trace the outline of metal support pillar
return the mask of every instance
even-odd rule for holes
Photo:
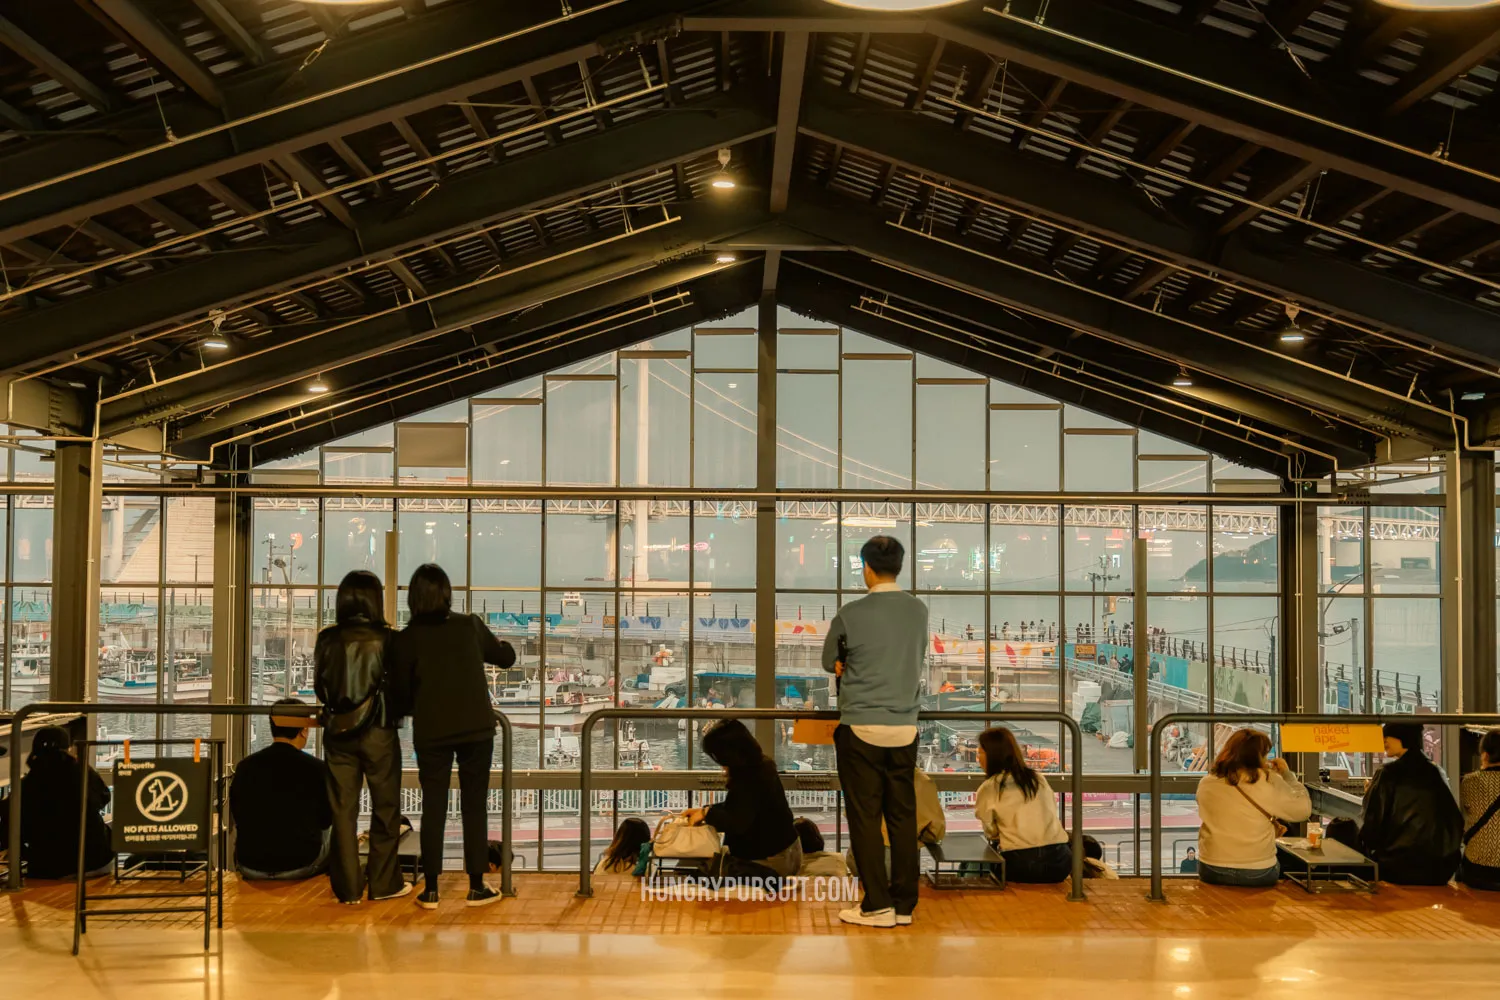
[[[1148,600],[1148,541],[1137,525],[1132,561],[1133,661],[1133,699],[1134,769],[1142,772],[1149,766],[1148,743],[1150,725],[1149,712],[1149,668],[1150,664]]]
[[[757,505],[756,534],[757,575],[755,648],[756,652],[755,705],[765,708],[775,707],[776,623],[775,565],[776,561],[776,502],[763,498]],[[774,288],[763,291],[758,307],[757,398],[757,488],[762,492],[775,490],[777,458],[777,304]],[[775,754],[775,722],[757,721],[757,737],[768,754]]]
[[[1319,597],[1318,509],[1310,504],[1279,508],[1278,556],[1281,579],[1281,635],[1276,651],[1279,659],[1276,676],[1280,692],[1277,709],[1288,712],[1318,712],[1323,710]],[[1291,764],[1306,780],[1315,777],[1319,762],[1317,754],[1298,754]]]
[[[213,626],[211,698],[214,704],[244,703],[249,700],[249,673],[246,668],[249,652],[250,581],[251,565],[250,540],[252,509],[252,499],[236,495],[219,495],[214,500],[213,601]],[[229,761],[238,761],[248,749],[246,719],[218,716],[212,720],[212,737],[226,740],[226,754]]]
[[[1450,509],[1443,528],[1442,575],[1445,652],[1450,627],[1456,635],[1456,662],[1452,665],[1457,701],[1443,709],[1466,712],[1496,712],[1497,704],[1495,531],[1495,459],[1492,453],[1465,452],[1451,454],[1449,468],[1450,497],[1456,493],[1458,511]],[[1448,657],[1444,654],[1444,691],[1450,683]]]
[[[97,687],[98,631],[100,588],[100,531],[102,507],[102,442],[59,442],[55,451],[52,636],[50,691],[51,701],[92,701]]]

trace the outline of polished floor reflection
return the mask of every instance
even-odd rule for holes
[[[224,931],[215,933],[209,954],[201,952],[201,929],[183,918],[92,924],[80,957],[72,958],[67,886],[38,883],[19,895],[0,896],[0,977],[7,997],[64,996],[71,1000],[336,1000],[432,1000],[502,995],[552,1000],[649,996],[768,997],[826,1000],[884,995],[978,997],[1320,997],[1435,996],[1446,990],[1491,990],[1500,973],[1500,902],[1461,890],[1384,890],[1377,896],[1312,897],[1288,886],[1266,891],[1235,891],[1175,883],[1167,905],[1146,902],[1144,882],[1090,883],[1090,901],[1070,904],[1056,887],[1014,887],[1004,892],[925,892],[912,929],[850,929],[837,922],[832,904],[645,903],[630,884],[604,884],[593,900],[578,900],[566,876],[519,877],[520,897],[482,910],[465,909],[456,891],[437,913],[422,912],[407,900],[349,908],[326,902],[326,886],[229,887]]]

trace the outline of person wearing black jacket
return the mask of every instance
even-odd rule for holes
[[[513,646],[496,638],[478,616],[453,613],[451,584],[445,572],[435,564],[424,564],[413,573],[407,595],[412,620],[393,642],[392,680],[402,704],[409,707],[423,801],[420,837],[425,888],[416,902],[425,909],[435,909],[439,904],[438,877],[441,872],[451,775],[456,760],[459,777],[465,868],[469,878],[468,906],[482,906],[499,900],[499,894],[482,880],[488,869],[488,792],[496,724],[485,667],[486,663],[506,670],[517,661]]]
[[[331,828],[333,820],[329,791],[329,770],[325,762],[305,752],[311,719],[271,717],[272,743],[243,759],[236,768],[229,791],[229,806],[236,828],[235,863],[242,877],[252,880],[297,880],[311,878],[326,871],[331,851]],[[277,700],[276,706],[301,706],[306,704],[295,697]]]
[[[411,891],[399,872],[401,754],[398,730],[403,704],[390,693],[389,649],[393,633],[383,618],[383,588],[379,579],[369,571],[353,571],[342,579],[336,596],[335,624],[319,633],[315,649],[315,692],[323,707],[324,746],[333,819],[329,875],[332,889],[341,903],[359,904],[367,887],[371,900],[394,899]],[[368,782],[372,811],[367,871],[361,871],[357,829],[361,787]]]
[[[114,860],[110,829],[101,815],[111,799],[110,791],[95,769],[77,760],[71,751],[71,737],[64,727],[49,726],[36,732],[27,761],[28,770],[21,783],[21,825],[22,855],[29,877],[43,879],[73,878],[78,873],[80,780],[87,780],[87,802],[84,833],[84,874],[104,873]],[[87,768],[87,779],[82,779],[78,768]]]
[[[1408,885],[1443,885],[1450,881],[1458,867],[1464,829],[1462,813],[1442,772],[1422,752],[1423,728],[1420,723],[1394,723],[1384,726],[1386,754],[1394,759],[1377,771],[1365,795],[1359,841],[1360,851],[1378,863],[1381,880]]]
[[[726,853],[713,861],[709,874],[743,878],[760,877],[774,884],[776,879],[798,875],[802,862],[802,851],[792,812],[774,762],[766,756],[747,728],[737,720],[726,720],[714,726],[703,737],[703,751],[727,771],[726,799],[709,807],[686,810],[683,815],[691,824],[706,823],[724,835]]]

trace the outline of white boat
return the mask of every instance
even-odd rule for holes
[[[589,693],[581,683],[571,681],[543,683],[534,680],[498,686],[493,692],[493,703],[519,728],[543,728],[573,731],[580,729],[589,715],[601,708],[610,707],[612,700],[607,696]]]

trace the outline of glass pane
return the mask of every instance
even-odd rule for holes
[[[694,367],[701,369],[723,369],[732,368],[753,370],[757,368],[758,336],[753,332],[738,334],[712,334],[699,330],[694,341]],[[778,359],[779,367],[793,367],[782,362]]]
[[[328,484],[375,484],[388,485],[393,482],[394,462],[394,453],[390,451],[372,452],[346,451],[336,451],[325,449],[323,455],[323,481]]]
[[[1279,515],[1275,508],[1232,507],[1214,507],[1213,512],[1213,549],[1214,591],[1219,592],[1274,592],[1280,589],[1278,553]]]
[[[1440,589],[1439,571],[1440,509],[1428,507],[1375,507],[1370,510],[1370,580],[1372,593],[1438,594]]]
[[[166,601],[164,639],[165,643],[162,702],[201,704],[211,700],[213,669],[213,620],[212,591],[208,589],[171,588],[166,591]],[[161,720],[163,738],[193,738],[210,736],[208,719],[168,715]],[[190,748],[183,747],[181,751],[190,753]]]
[[[541,581],[541,504],[535,501],[489,501],[475,500],[472,516],[472,540],[473,556],[472,583],[474,587],[501,587],[538,588]],[[505,509],[524,505],[527,509]]]
[[[954,504],[950,505],[917,505],[915,586],[922,590],[983,590],[985,585],[985,544],[983,519],[986,509],[984,504]]]
[[[984,420],[987,409],[987,386],[983,385],[917,385],[917,489],[979,490],[985,487],[986,441]]]
[[[38,438],[36,443],[26,442],[19,445],[11,450],[13,477],[16,482],[33,482],[44,483],[51,482],[54,477],[53,445],[51,441]],[[16,428],[17,433],[27,433]]]
[[[212,498],[192,497],[172,497],[164,500],[167,531],[166,569],[168,583],[212,583],[214,578],[214,549],[215,503]]]
[[[1142,460],[1138,463],[1139,492],[1208,493],[1208,463],[1206,459],[1178,461]],[[1075,436],[1068,438],[1070,442],[1075,440]]]
[[[695,584],[709,586],[716,590],[743,588],[752,590],[756,585],[756,505],[748,501],[696,501],[694,507],[696,521],[693,571]]]
[[[989,415],[990,426],[989,489],[996,491],[1054,491],[1059,489],[1061,464],[1060,411],[1054,408],[1031,410],[990,410]]]
[[[621,479],[623,485],[688,486],[690,472],[688,461],[691,406],[690,359],[663,359],[625,358],[620,361]]]
[[[11,608],[11,626],[7,644],[10,663],[10,708],[19,708],[29,704],[48,700],[50,693],[51,590],[44,587],[11,587],[8,591]]]
[[[1134,488],[1134,440],[1128,435],[1066,434],[1063,442],[1065,463],[1064,488],[1070,491],[1128,492]]]
[[[1279,707],[1275,648],[1280,634],[1278,602],[1274,597],[1216,597],[1213,603],[1213,632],[1215,711],[1274,712]]]
[[[100,701],[155,703],[158,697],[158,591],[153,587],[138,590],[106,589],[101,591],[99,610],[99,655],[97,687]],[[135,722],[136,735],[146,738],[156,735],[154,723],[148,715]]]
[[[1318,631],[1325,702],[1323,707],[1330,712],[1359,713],[1371,710],[1366,698],[1365,668],[1367,660],[1365,644],[1368,637],[1362,597],[1322,597],[1319,601]]]
[[[843,487],[847,489],[910,489],[912,474],[912,364],[906,361],[884,360],[873,361],[845,360],[842,402]]]
[[[1440,600],[1431,598],[1377,598],[1372,603],[1372,614],[1375,712],[1407,712],[1423,708],[1434,711],[1438,709],[1441,686]]]
[[[1319,589],[1326,592],[1360,593],[1367,589],[1364,577],[1364,509],[1356,507],[1319,507],[1318,514]]]
[[[1057,523],[1060,509],[1055,506],[1039,506],[1012,504],[995,504],[990,507],[990,587],[995,590],[1054,591],[1058,588],[1059,533]]]
[[[1130,590],[1132,586],[1133,560],[1133,510],[1128,507],[1069,506],[1064,509],[1065,526],[1064,547],[1065,584],[1067,589],[1105,592]]]
[[[813,369],[836,370],[838,366],[839,339],[837,328],[817,333],[794,333],[784,329],[778,334],[777,353],[777,368],[782,369]]]
[[[612,379],[597,381],[548,380],[546,384],[546,440],[547,482],[553,485],[613,485],[615,481],[616,416],[615,409],[616,382]]]
[[[691,525],[686,504],[674,501],[656,502],[642,500],[623,502],[620,509],[620,549],[621,585],[639,588],[655,587],[684,590],[690,577]]]
[[[616,578],[615,501],[547,501],[546,534],[546,581],[549,586],[613,585]]]
[[[475,484],[539,484],[542,480],[542,430],[543,408],[540,404],[540,383],[538,379],[534,388],[508,387],[507,394],[516,391],[516,398],[538,398],[538,404],[475,404],[472,411],[473,429],[473,480]]]
[[[355,570],[369,571],[384,579],[386,572],[386,533],[393,528],[393,503],[388,500],[367,500],[355,498],[331,498],[325,501],[325,509],[324,584],[335,588],[346,574]]]
[[[1142,532],[1147,535],[1147,577],[1149,590],[1153,592],[1181,591],[1188,592],[1204,592],[1208,590],[1206,555],[1206,509],[1202,507],[1183,507],[1161,508],[1142,507],[1140,511]]]
[[[278,585],[316,583],[318,575],[319,545],[318,507],[316,501],[257,499],[254,506],[251,545],[252,579],[259,583]]]
[[[251,704],[267,704],[287,695],[312,700],[312,654],[320,624],[320,612],[317,592],[312,590],[288,590],[280,588],[256,588],[252,594],[250,629],[251,656],[249,686]],[[250,752],[269,744],[270,738],[267,719],[261,716],[251,721]]]
[[[1163,715],[1186,710],[1207,711],[1208,677],[1208,598],[1199,596],[1150,597],[1147,602],[1148,689],[1151,693],[1148,721],[1153,724]],[[1164,767],[1169,770],[1200,770],[1210,754],[1208,725],[1170,726],[1163,736]],[[1109,654],[1123,662],[1129,649],[1133,630],[1116,618],[1103,628]]]
[[[911,589],[913,576],[911,505],[886,503],[862,504],[851,503],[843,505],[842,528],[842,540],[844,573],[842,587],[847,592],[863,592],[865,588],[860,550],[867,539],[880,535],[894,536],[900,542],[905,552],[902,571],[897,581],[903,589]]]
[[[1056,596],[1008,596],[992,598],[990,609],[991,663],[992,684],[991,701],[993,705],[1021,710],[1058,711],[1059,686],[1056,644],[1059,633],[1058,617],[1062,605]]]
[[[756,486],[756,446],[758,419],[757,380],[755,374],[701,374],[697,376],[695,422],[693,426],[694,485],[698,487],[748,488]]]
[[[160,579],[161,537],[161,506],[158,497],[104,497],[101,513],[100,538],[100,577],[102,583],[129,582],[155,582]]]
[[[779,589],[834,589],[837,585],[838,554],[836,504],[829,502],[798,501],[794,502],[778,502],[776,583]]]
[[[984,706],[985,660],[985,598],[981,595],[930,594],[921,596],[929,611],[928,629],[930,638],[927,669],[924,676],[926,696],[924,706],[945,710]]]
[[[51,497],[21,496],[13,498],[14,539],[11,580],[22,582],[46,582],[51,580],[53,547],[53,514]]]
[[[1128,645],[1089,641],[1090,629],[1097,640],[1103,628],[1122,638],[1125,624],[1133,621],[1133,602],[1125,597],[1068,596],[1065,607],[1064,682],[1070,709],[1087,733],[1097,738],[1084,740],[1084,766],[1087,773],[1131,772],[1134,768],[1133,742],[1146,736],[1135,732],[1133,652]]]
[[[540,677],[529,673],[526,686],[503,688],[497,691],[497,702],[520,730],[517,734],[518,745],[540,745],[540,767],[551,769],[578,769],[579,763],[568,740],[559,740],[558,735],[577,732],[590,712],[612,704],[617,682],[616,667],[617,612],[614,595],[595,593],[550,593],[545,596],[546,617],[541,620],[545,635]],[[595,750],[601,763],[613,760],[613,750],[604,727],[597,727]]]
[[[465,501],[439,500],[402,500],[398,514],[399,548],[399,583],[407,582],[418,566],[434,562],[444,569],[454,587],[461,588],[468,584],[468,539],[467,506]]]
[[[839,382],[837,372],[825,375],[779,374],[777,399],[778,423],[777,480],[780,487],[821,488],[838,488],[838,415]],[[837,338],[827,338],[836,346]]]

